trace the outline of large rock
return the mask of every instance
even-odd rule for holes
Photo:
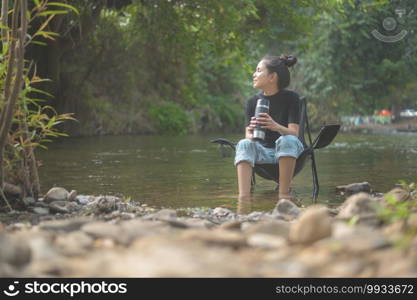
[[[69,193],[65,188],[59,187],[54,187],[49,190],[44,197],[43,201],[46,203],[49,203],[55,201],[67,201],[69,197]]]
[[[343,219],[349,219],[355,216],[361,217],[374,216],[376,215],[378,203],[372,199],[371,195],[364,193],[359,193],[349,197],[342,205],[339,213],[336,218]]]
[[[21,267],[29,263],[31,259],[31,251],[28,245],[26,240],[19,238],[11,237],[0,232],[0,263],[5,263],[11,265],[15,267]]]
[[[371,192],[371,188],[369,183],[367,182],[364,182],[360,183],[354,183],[346,185],[341,185],[336,187],[336,191],[348,196],[351,195],[362,192],[370,193]]]
[[[392,244],[382,235],[380,231],[370,227],[366,226],[359,225],[352,227],[352,230],[345,229],[341,230],[339,229],[334,231],[340,231],[334,233],[330,239],[326,239],[314,244],[331,249],[335,252],[346,255],[349,253],[354,254],[362,254],[371,253],[376,250],[384,248]]]
[[[295,218],[300,214],[301,210],[300,208],[295,205],[292,201],[286,199],[282,199],[278,201],[278,202],[272,213],[273,215],[284,216],[282,217],[289,216]]]
[[[247,235],[258,234],[265,234],[282,237],[282,238],[287,239],[289,234],[289,230],[290,226],[288,222],[280,220],[272,220],[270,221],[266,221],[260,222],[250,226],[245,229],[245,234]]]
[[[315,206],[312,206],[306,209],[297,221],[291,225],[289,235],[289,239],[292,243],[309,244],[319,240],[327,237],[331,235],[332,229],[332,220],[330,216],[326,207],[319,205]]]
[[[80,208],[76,202],[62,201],[53,201],[49,203],[49,208],[52,213],[62,213],[64,214],[73,212],[79,210]]]

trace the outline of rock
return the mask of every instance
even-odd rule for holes
[[[404,236],[406,228],[407,228],[406,224],[406,220],[398,220],[384,227],[383,232],[383,234],[391,240],[400,239]]]
[[[378,204],[374,201],[370,195],[366,193],[359,193],[349,197],[342,205],[339,213],[337,216],[338,219],[349,219],[355,216],[362,217],[376,216]]]
[[[96,239],[99,238],[108,238],[116,240],[120,240],[120,239],[124,240],[124,233],[121,228],[115,224],[112,224],[108,222],[104,222],[98,221],[100,222],[94,222],[88,223],[82,226],[81,230],[92,237]]]
[[[273,220],[269,221],[265,221],[254,224],[245,229],[245,234],[247,235],[258,234],[266,234],[275,236],[279,236],[285,239],[287,239],[288,238],[290,226],[288,222],[280,220]]]
[[[95,200],[94,196],[79,195],[76,197],[76,201],[80,204],[83,205],[87,205],[89,203],[94,201]]]
[[[55,188],[51,188],[46,194],[43,200],[45,203],[49,203],[55,201],[67,201],[69,196],[69,192],[64,188],[58,187],[53,187]]]
[[[189,228],[189,225],[185,222],[175,219],[159,219],[174,228],[184,229]]]
[[[391,198],[395,200],[395,202],[402,202],[406,201],[410,199],[410,194],[406,191],[403,189],[399,188],[395,188],[393,189],[384,195],[384,202],[386,202],[387,198]]]
[[[103,277],[103,273],[108,277],[211,277],[237,277],[250,276],[254,277],[256,273],[253,271],[256,265],[250,265],[233,251],[227,248],[216,248],[215,251],[198,241],[186,240],[188,241],[180,240],[167,236],[158,236],[152,235],[134,242],[132,246],[126,251],[112,252],[108,251],[103,253],[99,256],[92,257],[87,263],[80,263],[70,266],[68,277],[75,273],[84,277]]]
[[[93,244],[93,240],[90,236],[83,232],[79,231],[75,231],[68,234],[58,236],[55,241],[55,245],[60,253],[67,256],[75,256],[84,255]]]
[[[71,191],[68,196],[68,201],[76,201],[77,195],[77,191],[75,190],[71,190]]]
[[[409,259],[404,255],[404,251],[399,251],[399,249],[391,249],[387,248],[380,251],[375,251],[369,255],[371,260],[373,261],[377,268],[376,273],[374,277],[402,277],[415,278],[417,275],[417,265],[415,260],[413,261]]]
[[[8,225],[6,228],[7,231],[10,232],[23,230],[27,230],[31,228],[33,226],[29,223],[15,223]]]
[[[301,210],[300,208],[295,205],[292,201],[286,199],[282,199],[280,200],[279,200],[274,209],[272,213],[273,215],[290,216],[296,218],[300,214]]]
[[[35,200],[33,197],[24,197],[23,200],[22,200],[26,207],[27,206],[35,204],[36,201]]]
[[[148,235],[152,235],[167,232],[173,229],[171,229],[163,223],[158,221],[146,221],[138,219],[133,219],[135,220],[123,221],[118,224],[114,224],[107,222],[92,222],[84,225],[81,229],[84,232],[96,239],[111,239],[118,243],[126,246],[136,239],[141,238]]]
[[[260,233],[256,233],[251,235],[247,238],[247,244],[252,247],[269,249],[278,248],[284,247],[287,244],[285,239],[281,237],[268,234]]]
[[[358,275],[362,272],[366,265],[366,262],[356,258],[346,260],[333,262],[329,264],[326,266],[324,275],[326,276],[335,277],[358,277]]]
[[[409,227],[411,229],[417,229],[417,213],[413,213],[415,214],[410,215],[407,220],[407,227]]]
[[[328,213],[326,207],[320,205],[316,205],[310,207],[306,209],[297,221],[291,225],[289,235],[289,240],[293,243],[308,244],[313,243],[319,240],[327,237],[331,235],[332,227],[332,220]]]
[[[233,231],[224,230],[218,229],[220,230],[190,230],[184,231],[179,237],[186,240],[199,240],[211,245],[237,247],[246,246],[246,241],[245,237],[241,234]]]
[[[259,221],[265,213],[263,212],[255,211],[251,213],[247,216],[248,221]]]
[[[133,213],[123,212],[120,213],[120,218],[123,220],[130,220],[135,218],[137,216]]]
[[[35,206],[38,207],[49,208],[49,204],[42,201],[39,201],[35,203]]]
[[[212,215],[216,217],[223,218],[229,216],[233,216],[234,214],[233,212],[228,209],[220,207],[217,207],[213,210]]]
[[[27,242],[23,239],[8,236],[0,232],[0,263],[6,263],[13,266],[18,267],[22,267],[30,262],[31,258],[31,252]]]
[[[193,218],[189,218],[183,221],[187,224],[187,225],[189,228],[200,229],[207,229],[216,226],[215,224],[207,220],[197,219]]]
[[[337,239],[341,239],[344,237],[353,235],[356,231],[358,226],[350,226],[345,223],[346,222],[339,221],[338,222],[334,222],[332,228],[332,237]]]
[[[119,204],[120,206],[121,202],[121,199],[117,197],[111,196],[100,196],[93,199],[95,200],[87,204],[92,213],[96,214],[109,213],[116,210],[120,210]]]
[[[336,191],[342,193],[342,194],[351,195],[362,192],[369,193],[371,192],[370,184],[367,182],[364,182],[360,183],[354,183],[346,185],[341,185],[336,187]]]
[[[219,226],[221,229],[228,230],[235,230],[240,231],[241,227],[242,221],[238,220],[231,220],[223,223]]]
[[[54,213],[70,213],[76,211],[80,209],[76,203],[75,202],[63,201],[54,201],[49,203],[49,207],[51,212]]]
[[[67,232],[79,230],[82,226],[92,221],[90,220],[92,219],[85,217],[79,217],[75,218],[66,220],[56,220],[43,222],[38,225],[41,230],[52,231],[56,231],[56,232],[60,231]]]
[[[34,213],[42,215],[46,215],[50,213],[50,212],[49,208],[38,207],[34,207],[30,209],[34,212]]]
[[[381,249],[386,247],[390,245],[390,242],[378,231],[366,226],[355,226],[352,234],[346,234],[341,237],[328,239],[317,242],[321,246],[330,248],[337,252],[344,253],[342,254],[347,255],[347,253],[356,254],[370,253],[374,250]]]
[[[143,219],[148,220],[162,220],[166,221],[176,219],[177,217],[177,213],[175,210],[171,209],[163,209],[156,212],[156,213],[144,216]]]

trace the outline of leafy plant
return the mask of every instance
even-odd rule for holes
[[[34,149],[44,144],[49,138],[65,135],[56,130],[56,126],[65,120],[72,119],[71,114],[58,115],[50,106],[41,107],[39,103],[43,100],[28,97],[31,92],[48,94],[34,88],[33,84],[45,81],[36,76],[36,68],[33,63],[25,60],[25,49],[30,43],[34,43],[38,36],[53,40],[56,34],[45,29],[55,16],[66,13],[68,9],[73,9],[70,5],[44,0],[34,0],[29,7],[27,0],[15,0],[13,10],[8,9],[8,1],[2,1],[1,21],[2,55],[0,62],[0,92],[2,96],[0,100],[0,191],[2,197],[11,209],[6,197],[7,192],[6,188],[14,185],[13,190],[19,191],[20,197],[30,196],[37,199],[40,189],[38,170],[38,166],[35,156]],[[28,34],[28,29],[34,19],[43,19],[40,25],[32,35]]]
[[[394,195],[387,193],[384,198],[386,205],[380,207],[379,210],[378,215],[384,222],[391,223],[400,220],[407,219],[411,214],[417,210],[417,185],[414,183],[407,183],[401,180],[400,184],[401,188],[407,193],[408,197],[400,202]]]
[[[181,106],[175,103],[171,102],[165,102],[157,106],[154,106],[149,109],[149,114],[155,125],[157,127],[161,134],[175,134],[182,135],[188,133],[191,125],[191,121],[190,118],[185,111]]]

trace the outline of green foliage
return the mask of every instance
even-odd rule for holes
[[[295,1],[255,0],[226,1],[220,0],[199,1],[189,0],[181,1],[133,0],[130,5],[122,5],[122,11],[96,0],[80,1],[71,2],[79,12],[79,17],[72,13],[61,20],[69,30],[60,30],[61,43],[55,46],[80,43],[77,47],[62,49],[61,63],[59,76],[51,76],[56,82],[60,79],[59,104],[50,103],[61,111],[73,111],[80,121],[81,134],[94,127],[102,128],[101,133],[118,133],[132,129],[134,133],[154,132],[152,128],[142,127],[150,122],[137,122],[149,118],[146,107],[152,103],[157,107],[159,103],[149,99],[168,99],[190,113],[193,131],[230,130],[243,129],[242,120],[243,103],[254,91],[249,84],[251,75],[259,59],[267,53],[278,54],[297,49],[297,39],[312,25],[311,16],[315,14],[314,8],[323,7],[323,1],[311,0]],[[206,117],[207,125],[200,121]],[[124,125],[127,118],[131,125]],[[85,29],[96,28],[92,32]],[[77,32],[77,25],[82,28]],[[290,39],[292,43],[285,44]],[[78,36],[81,31],[82,39]]]
[[[179,105],[175,103],[171,102],[164,102],[157,106],[152,106],[149,110],[149,115],[161,134],[186,134],[190,131],[191,121],[189,116],[183,108]]]
[[[396,222],[395,221],[407,219],[417,208],[417,184],[413,183],[409,184],[401,180],[400,185],[406,192],[409,196],[407,200],[399,201],[394,196],[390,194],[386,194],[384,198],[386,205],[380,208],[378,214],[381,219],[388,223]]]
[[[224,129],[230,132],[235,131],[241,132],[244,125],[244,116],[242,106],[239,102],[232,102],[229,97],[210,97],[206,99],[207,105],[204,106],[203,112],[202,123],[199,127],[204,131],[220,131]]]
[[[416,18],[405,16],[399,27],[409,29],[409,33],[404,39],[394,43],[386,43],[377,39],[370,33],[374,30],[378,30],[387,35],[394,35],[382,28],[382,22],[388,17],[395,17],[395,10],[400,4],[387,1],[372,0],[370,1],[357,1],[341,2],[337,4],[337,10],[332,12],[323,12],[317,20],[317,25],[310,39],[310,46],[304,55],[305,71],[304,85],[310,97],[317,99],[322,107],[334,107],[335,111],[346,113],[371,113],[375,110],[392,106],[400,106],[411,97],[411,93],[405,94],[406,86],[416,82],[416,75],[414,71],[417,65],[417,57],[416,53],[417,39],[410,29],[415,28],[417,24]],[[401,7],[408,12],[416,9],[415,0],[402,1]]]
[[[255,92],[249,84],[251,74],[259,59],[266,54],[292,53],[300,57],[293,76],[293,87],[308,98],[312,112],[312,126],[317,127],[323,123],[337,121],[337,114],[372,113],[377,109],[403,106],[415,102],[413,96],[417,88],[417,54],[417,36],[410,31],[417,26],[416,18],[405,17],[399,27],[408,29],[409,33],[403,40],[396,43],[383,43],[371,35],[373,28],[389,35],[381,26],[386,17],[395,17],[395,10],[399,4],[386,0],[350,1],[330,0],[323,1],[313,0],[249,0],[227,1],[220,0],[196,1],[192,0],[170,1],[148,0],[117,1],[117,6],[97,0],[71,2],[79,13],[64,16],[59,38],[50,34],[49,38],[63,42],[56,47],[62,50],[60,68],[55,68],[59,76],[50,76],[56,81],[60,79],[59,104],[50,103],[60,111],[69,111],[80,115],[81,131],[85,130],[87,124],[97,123],[107,133],[119,133],[132,129],[134,133],[153,132],[151,128],[140,127],[148,117],[146,109],[154,99],[168,99],[190,113],[190,118],[194,120],[193,130],[236,130],[243,107],[239,104]],[[408,12],[417,8],[414,0],[403,0],[401,6]],[[63,9],[68,1],[56,1],[65,4],[54,8]],[[60,47],[72,43],[77,46],[70,48]],[[123,116],[128,116],[129,123],[126,127]],[[201,124],[200,117],[205,119],[208,124]]]

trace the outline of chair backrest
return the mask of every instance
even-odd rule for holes
[[[308,120],[307,109],[307,105],[306,100],[304,96],[301,96],[300,99],[300,107],[299,112],[300,110],[299,130],[299,138],[305,148],[307,148],[307,144],[305,140],[305,134],[306,128],[309,131],[309,128],[307,128]]]

